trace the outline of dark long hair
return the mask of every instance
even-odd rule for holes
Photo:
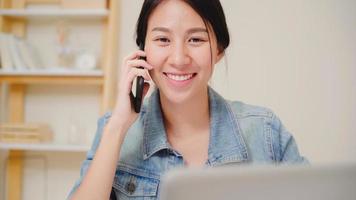
[[[226,22],[225,15],[223,9],[219,0],[182,0],[192,7],[200,16],[203,20],[206,26],[209,25],[211,26],[215,34],[217,41],[219,52],[223,51],[229,46],[230,40],[228,29]],[[160,3],[165,0],[144,0],[139,17],[137,22],[136,33],[136,42],[137,46],[145,46],[145,40],[147,32],[148,20],[150,16],[153,11]]]

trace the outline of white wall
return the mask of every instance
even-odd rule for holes
[[[272,108],[280,117],[289,130],[294,134],[300,147],[301,152],[313,162],[325,162],[356,161],[356,124],[356,41],[355,37],[356,33],[356,1],[344,0],[328,0],[310,1],[306,0],[290,1],[275,0],[262,2],[257,0],[241,1],[224,0],[222,4],[225,8],[232,39],[231,47],[227,55],[229,75],[227,83],[225,74],[220,72],[216,77],[214,81],[216,88],[228,98],[241,100],[254,104],[266,106]]]
[[[221,0],[225,11],[231,36],[231,45],[227,51],[226,62],[219,63],[211,84],[226,98],[243,101],[247,103],[269,107],[281,118],[285,125],[294,135],[299,145],[300,151],[314,163],[336,162],[343,161],[356,161],[356,97],[356,13],[354,9],[356,5],[356,1],[352,0],[272,0],[268,1],[250,0]],[[136,21],[142,1],[123,1],[122,16],[126,16],[121,20],[120,51],[120,59],[136,48],[132,39]]]

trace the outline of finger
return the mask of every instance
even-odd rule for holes
[[[133,79],[138,76],[142,76],[146,81],[151,81],[151,77],[150,77],[147,69],[133,68],[131,68],[129,73],[128,77],[133,77]]]
[[[151,85],[147,82],[144,83],[143,97],[144,98],[147,94],[149,90],[150,86]]]
[[[123,59],[125,63],[126,62],[129,60],[135,59],[141,57],[141,56],[144,57],[146,56],[146,53],[144,51],[140,50],[136,50],[136,51],[130,54]]]
[[[122,86],[126,93],[129,94],[131,91],[132,86],[134,79],[138,76],[142,76],[145,80],[149,81],[151,80],[146,69],[132,68],[131,69],[127,76],[125,81]]]
[[[144,60],[140,59],[135,59],[137,60],[130,60],[126,62],[128,63],[126,63],[128,67],[143,67],[149,70],[154,69],[152,68],[154,67],[149,64]]]

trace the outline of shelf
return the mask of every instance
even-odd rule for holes
[[[14,76],[12,75],[21,76],[95,76],[99,77],[103,76],[103,71],[101,70],[78,70],[55,68],[48,68],[50,69],[46,69],[26,70],[0,70],[0,76]]]
[[[0,142],[0,150],[15,150],[32,151],[36,151],[55,152],[87,152],[90,148],[90,147],[83,145],[79,145],[59,144],[48,143],[38,144],[31,144],[11,143],[6,143]]]
[[[40,19],[44,17],[46,17],[46,19],[51,18],[64,17],[73,18],[98,19],[102,19],[108,17],[109,13],[110,12],[106,9],[63,9],[57,8],[45,9],[41,9],[35,8],[37,9],[0,9],[0,15],[8,17],[17,18],[33,18]]]
[[[68,84],[91,85],[103,85],[104,79],[104,75],[103,71],[99,70],[93,70],[89,71],[79,70],[57,69],[50,69],[42,70],[38,69],[38,70],[6,71],[0,69],[0,82],[15,84]]]
[[[89,38],[90,45],[89,48],[95,48],[95,52],[100,53],[100,64],[103,66],[102,71],[86,71],[46,70],[49,68],[54,68],[56,66],[38,66],[39,69],[33,70],[28,68],[20,69],[21,66],[15,69],[9,69],[5,71],[0,71],[0,84],[8,84],[5,94],[7,110],[7,114],[6,118],[13,122],[23,122],[25,118],[28,91],[31,96],[31,87],[27,86],[38,85],[43,87],[50,88],[54,85],[59,85],[67,87],[74,85],[80,86],[97,87],[94,89],[99,89],[99,95],[102,99],[100,109],[102,113],[106,112],[114,106],[116,91],[117,67],[118,43],[120,11],[120,1],[114,0],[100,0],[106,5],[95,9],[87,9],[86,2],[82,5],[77,5],[82,9],[63,9],[60,0],[0,0],[0,32],[12,34],[22,38],[31,38],[35,42],[39,42],[38,47],[46,51],[53,51],[53,37],[58,36],[58,32],[64,31],[73,27],[76,35],[86,34]],[[7,187],[0,192],[8,200],[18,200],[22,199],[23,190],[28,184],[24,179],[29,177],[24,176],[23,171],[26,164],[25,160],[27,152],[51,152],[68,155],[73,153],[84,155],[90,148],[89,144],[76,145],[72,144],[67,144],[63,141],[64,145],[53,142],[35,144],[0,142],[0,151],[8,153],[8,158],[5,163],[0,163],[7,167],[4,174],[7,178],[4,183]],[[71,96],[59,94],[65,98],[66,104],[76,106],[71,100]],[[55,63],[55,56],[50,56],[52,52],[48,54],[47,63]],[[80,38],[78,42],[87,48],[85,44],[88,39]],[[32,117],[32,112],[27,114]],[[81,87],[74,89],[81,90]],[[52,102],[47,102],[49,106]],[[71,3],[71,0],[65,0]],[[46,43],[47,40],[52,43]],[[14,58],[10,55],[10,59]],[[41,90],[41,93],[46,92]]]

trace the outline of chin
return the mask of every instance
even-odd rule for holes
[[[185,103],[192,99],[193,95],[193,92],[190,90],[181,91],[173,90],[170,88],[164,87],[166,88],[159,88],[162,97],[163,97],[170,102],[176,104],[180,104]]]
[[[166,75],[153,77],[155,83],[161,94],[160,94],[162,98],[164,98],[169,102],[176,104],[183,104],[191,101],[198,97],[202,94],[205,94],[202,91],[207,89],[207,83],[205,84],[202,83],[206,81],[204,80],[199,76],[198,77],[196,72],[189,80],[183,81],[176,81],[169,79]]]
[[[195,100],[199,99],[201,100],[202,95],[205,96],[204,93],[206,93],[202,90],[205,90],[207,93],[207,87],[209,86],[206,86],[201,88],[199,87],[191,87],[186,89],[188,90],[175,90],[171,88],[167,87],[158,87],[159,89],[161,98],[165,98],[165,100],[173,104],[178,104],[176,105],[189,103]]]

